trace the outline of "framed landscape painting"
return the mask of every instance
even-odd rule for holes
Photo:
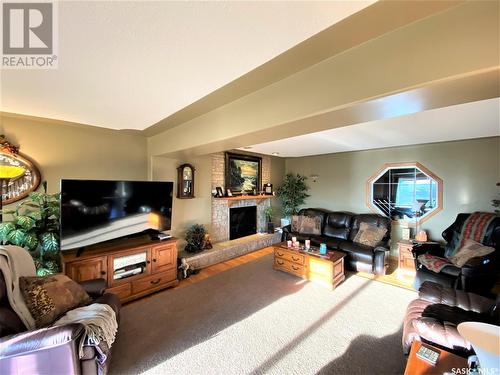
[[[230,153],[225,153],[225,175],[226,189],[230,189],[234,193],[247,193],[251,192],[255,189],[257,192],[261,190],[261,159],[260,157]]]

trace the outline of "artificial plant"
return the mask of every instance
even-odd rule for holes
[[[47,183],[43,181],[43,192],[33,192],[13,210],[2,210],[2,215],[11,215],[12,220],[0,223],[0,240],[3,245],[15,245],[23,247],[28,250],[34,259],[38,275],[45,275],[60,272],[60,240],[59,236],[60,224],[60,194],[47,194]]]
[[[310,196],[307,192],[309,188],[306,183],[307,177],[299,174],[294,174],[289,173],[285,177],[282,185],[277,188],[276,193],[281,202],[284,216],[289,217],[297,213],[300,206],[304,204],[306,198]]]
[[[197,224],[193,224],[195,225],[190,226],[186,232],[186,241],[187,243],[185,249],[188,252],[195,253],[201,251],[205,248],[205,239],[206,231],[203,225]]]
[[[273,208],[270,206],[268,206],[264,211],[267,222],[272,222],[273,212]]]

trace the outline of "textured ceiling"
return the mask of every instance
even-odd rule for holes
[[[56,119],[117,129],[144,129],[214,91],[313,35],[373,3],[375,1],[231,2],[180,2],[158,1],[145,2],[83,1],[59,2],[58,15],[59,43],[58,70],[3,70],[1,78],[1,111]]]

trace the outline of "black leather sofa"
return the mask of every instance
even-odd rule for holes
[[[447,287],[460,289],[482,295],[488,296],[500,273],[500,217],[495,218],[488,228],[482,244],[495,248],[494,252],[485,256],[472,258],[460,268],[453,265],[449,265],[445,267],[438,273],[429,270],[422,265],[418,260],[418,256],[424,254],[430,254],[443,257],[447,247],[454,247],[461,237],[465,221],[471,214],[469,213],[460,213],[452,225],[442,232],[442,236],[446,243],[444,247],[437,244],[424,244],[414,247],[413,250],[416,268],[416,274],[414,286],[417,290],[425,281],[432,281]]]
[[[386,254],[389,250],[389,244],[391,228],[391,219],[375,214],[356,214],[345,212],[332,212],[327,210],[314,208],[307,208],[299,211],[298,215],[313,217],[320,217],[321,221],[321,235],[302,234],[297,232],[291,232],[291,226],[284,227],[284,239],[288,240],[295,236],[300,242],[310,238],[312,246],[319,246],[320,243],[325,243],[330,250],[338,250],[346,253],[345,264],[348,269],[381,275],[385,274],[386,266]],[[386,234],[382,241],[374,247],[364,245],[352,242],[356,235],[362,222],[381,227],[387,228]]]

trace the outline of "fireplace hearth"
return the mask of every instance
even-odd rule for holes
[[[257,206],[246,206],[242,207],[230,208],[229,212],[230,236],[230,240],[239,238],[254,234],[257,232]]]

